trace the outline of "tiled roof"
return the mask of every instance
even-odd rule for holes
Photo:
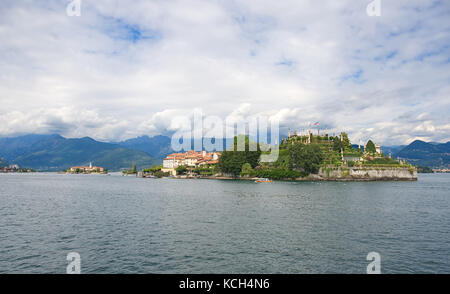
[[[173,153],[166,156],[163,160],[174,160],[193,159],[197,159],[198,162],[211,161],[212,161],[213,157],[214,157],[214,153],[206,153],[203,156],[203,152],[193,151],[195,150],[191,150],[184,153]],[[221,157],[221,152],[215,152],[217,156]],[[214,160],[215,163],[218,160]]]

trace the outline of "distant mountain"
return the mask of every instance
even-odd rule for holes
[[[0,156],[4,157],[9,160],[13,159],[22,155],[28,154],[34,145],[42,141],[50,140],[52,138],[56,139],[62,136],[56,135],[45,135],[29,134],[31,135],[26,135],[18,137],[8,138],[0,138]]]
[[[383,154],[387,155],[391,154],[392,155],[396,153],[406,146],[404,145],[395,145],[391,146],[381,146],[381,150]],[[363,152],[365,147],[364,145],[352,144],[353,149],[357,149],[361,148],[361,149]]]
[[[383,154],[388,155],[390,154],[393,155],[397,153],[407,145],[394,145],[392,146],[381,146],[381,151],[382,149]]]
[[[415,140],[415,141],[403,148],[394,155],[394,157],[398,157],[404,159],[413,164],[421,166],[436,167],[450,167],[450,141],[446,143],[429,143],[419,140]]]
[[[167,156],[169,154],[174,152],[171,148],[171,138],[162,135],[158,135],[153,137],[149,137],[145,135],[136,138],[130,139],[121,142],[115,143],[121,146],[125,147],[129,149],[138,150],[148,153],[151,156],[155,158],[161,159]]]
[[[115,144],[100,142],[88,137],[73,139],[68,139],[58,135],[28,135],[12,138],[0,138],[0,157],[4,157],[8,162],[17,164],[20,166],[32,168],[38,170],[59,171],[75,165],[86,165],[92,161],[94,165],[101,166],[110,170],[118,170],[124,168],[128,168],[134,163],[139,168],[151,166],[154,163],[159,164],[160,160],[155,159],[146,153],[138,150],[134,150],[122,147]]]
[[[361,148],[362,151],[364,151],[364,146],[363,145],[353,144],[351,145],[353,149],[357,150]]]
[[[9,163],[5,160],[7,159],[1,158],[0,159],[0,168],[9,166]]]

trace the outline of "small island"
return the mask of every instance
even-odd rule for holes
[[[90,162],[89,166],[73,166],[66,170],[66,173],[75,174],[107,174],[108,172],[105,168],[92,165],[92,162]]]

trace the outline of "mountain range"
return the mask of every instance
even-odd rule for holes
[[[145,152],[154,158],[161,159],[165,157],[169,154],[173,152],[171,148],[171,138],[162,135],[158,135],[153,137],[149,137],[145,135],[139,137],[130,139],[123,141],[115,143],[116,144],[123,147],[135,150],[139,150]]]
[[[7,162],[6,159],[0,157],[0,168],[9,166],[8,160]]]
[[[159,135],[153,137],[143,136],[119,142],[108,143],[97,141],[89,137],[77,138],[65,138],[57,134],[45,135],[31,134],[27,135],[9,138],[0,138],[0,166],[9,163],[42,171],[60,171],[76,165],[88,165],[90,161],[95,165],[104,167],[109,170],[117,170],[129,168],[132,164],[136,164],[138,168],[143,168],[160,163],[165,156],[173,152],[170,137]],[[433,167],[449,167],[450,161],[450,142],[444,143],[426,142],[417,140],[406,146],[381,146],[384,154],[390,154],[395,158],[399,157],[406,160],[415,165]],[[232,143],[224,139],[223,144],[226,146]],[[194,139],[190,143],[194,145]]]
[[[412,164],[420,166],[450,168],[450,141],[446,143],[437,143],[433,142],[429,143],[419,140],[416,140],[411,143],[400,150],[393,155],[396,158],[400,158],[406,160]]]
[[[381,146],[381,151],[382,149],[383,154],[394,156],[395,155],[401,150],[407,146],[405,145],[394,145],[390,146]]]
[[[159,164],[160,160],[151,156],[145,152],[123,147],[117,144],[100,142],[88,137],[69,139],[56,134],[52,135],[39,135],[32,134],[11,138],[0,138],[0,157],[9,162],[17,164],[21,166],[43,171],[58,171],[67,169],[71,166],[82,165],[87,165],[91,162],[97,166],[101,166],[109,170],[117,170],[125,168],[130,168],[132,164],[136,164],[138,168],[147,167],[153,164]]]

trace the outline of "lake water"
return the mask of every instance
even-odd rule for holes
[[[279,182],[259,184],[245,181],[146,179],[116,175],[69,175],[37,173],[33,174],[0,174],[0,273],[65,273],[67,265],[66,257],[69,252],[78,252],[81,257],[81,273],[366,273],[366,255],[374,250],[381,255],[381,273],[450,273],[450,174],[420,174],[418,182]]]

